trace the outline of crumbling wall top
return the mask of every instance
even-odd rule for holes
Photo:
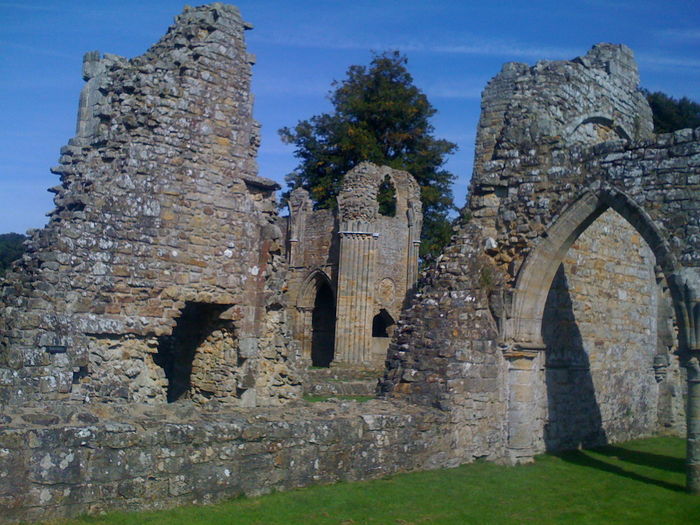
[[[395,188],[397,203],[396,216],[404,216],[411,202],[413,211],[420,211],[420,188],[414,177],[409,172],[393,169],[387,166],[379,166],[369,162],[362,162],[346,174],[343,180],[343,185],[338,197],[338,204],[341,220],[348,221],[372,222],[376,219],[378,211],[377,195],[379,186],[384,180],[388,176]]]
[[[498,158],[505,158],[515,150],[524,150],[543,145],[559,145],[566,147],[576,144],[593,144],[613,139],[638,140],[651,137],[653,130],[651,111],[646,100],[638,88],[639,75],[632,51],[624,45],[602,43],[596,45],[584,56],[562,61],[541,61],[531,67],[525,64],[512,62],[504,65],[500,73],[489,82],[482,96],[482,111],[478,130],[474,172],[477,176],[485,162]]]

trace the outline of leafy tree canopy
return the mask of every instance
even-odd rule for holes
[[[695,128],[700,126],[700,105],[686,97],[676,99],[661,92],[651,92],[644,90],[644,93],[651,107],[653,115],[654,129],[655,133],[665,133],[687,128]]]
[[[374,54],[369,66],[354,65],[349,68],[345,80],[333,82],[329,97],[334,109],[333,113],[324,113],[299,122],[294,128],[283,127],[279,132],[283,142],[296,145],[295,155],[299,160],[299,166],[285,178],[290,189],[301,186],[309,192],[317,208],[336,208],[342,176],[363,160],[410,172],[419,182],[424,213],[423,241],[421,255],[438,254],[449,240],[451,229],[448,213],[454,209],[451,187],[454,176],[443,167],[447,156],[456,150],[457,144],[433,137],[434,128],[429,120],[436,112],[423,92],[413,84],[413,79],[406,67],[408,59],[397,51]],[[380,209],[390,208],[390,203],[380,202]],[[384,198],[392,192],[380,192],[380,199]]]
[[[0,234],[0,277],[10,268],[12,262],[20,258],[24,252],[24,248],[23,243],[26,238],[24,235],[13,233],[9,233],[5,234]]]

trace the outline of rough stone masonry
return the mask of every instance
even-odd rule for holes
[[[285,265],[281,255],[282,234],[276,221],[275,182],[257,177],[258,124],[252,119],[251,66],[255,58],[246,52],[243,34],[248,27],[235,8],[218,4],[210,8],[186,9],[166,35],[145,54],[132,60],[93,52],[85,54],[77,134],[61,151],[60,165],[52,169],[62,182],[54,188],[56,207],[46,228],[32,233],[26,256],[8,277],[1,294],[0,400],[6,403],[40,400],[159,402],[179,397],[191,382],[190,396],[199,400],[218,399],[245,405],[275,404],[298,395],[300,389],[291,369],[283,296]]]
[[[484,90],[470,197],[448,249],[423,277],[400,317],[379,386],[379,399],[363,404],[336,401],[313,405],[299,400],[304,354],[292,337],[282,233],[274,199],[275,183],[256,176],[258,127],[252,117],[251,62],[242,37],[249,26],[232,6],[216,4],[184,10],[162,39],[142,56],[130,60],[94,52],[86,54],[77,134],[61,152],[55,209],[46,228],[32,232],[27,253],[0,286],[0,520],[49,519],[115,508],[156,508],[332,481],[366,479],[401,471],[453,466],[480,458],[505,462],[527,461],[539,452],[665,432],[688,432],[688,489],[700,492],[700,129],[654,136],[631,51],[622,45],[598,44],[585,56],[566,61],[506,65]],[[349,207],[373,194],[374,187],[348,196]],[[367,166],[367,173],[384,173],[384,168]]]
[[[675,354],[687,371],[688,484],[691,490],[700,492],[700,429],[698,360],[700,349],[700,154],[700,130],[683,130],[667,135],[653,136],[649,109],[638,89],[637,69],[628,47],[600,43],[584,56],[571,61],[541,62],[532,67],[508,63],[484,90],[469,203],[453,239],[411,307],[403,315],[395,342],[391,346],[382,390],[397,397],[440,407],[452,413],[467,441],[480,443],[485,453],[497,446],[510,461],[526,460],[539,451],[562,444],[587,444],[654,433],[657,426],[682,428],[681,376]],[[614,218],[633,227],[637,237],[612,259],[604,254],[603,244],[621,242],[602,234]],[[589,299],[597,281],[616,296],[591,306]],[[582,275],[571,261],[587,262],[592,248],[598,261]],[[659,290],[642,291],[653,272]],[[641,239],[655,259],[652,272],[650,257],[639,251]],[[590,227],[599,233],[597,240],[580,236]],[[640,313],[647,310],[646,328],[638,325]],[[668,313],[672,308],[676,330],[669,328]],[[580,435],[561,435],[567,427]]]

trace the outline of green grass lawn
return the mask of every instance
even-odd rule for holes
[[[453,469],[397,475],[383,480],[321,486],[249,499],[242,498],[207,507],[187,506],[168,511],[131,514],[118,513],[61,523],[148,524],[398,524],[407,524],[572,523],[608,524],[617,523],[646,524],[700,524],[700,497],[684,493],[684,441],[676,438],[653,438],[595,450],[540,456],[534,464],[510,467],[481,462]]]

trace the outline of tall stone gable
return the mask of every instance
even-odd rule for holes
[[[60,164],[53,169],[61,183],[52,189],[56,206],[46,227],[31,234],[26,255],[7,276],[0,292],[0,402],[58,399],[158,402],[184,395],[199,401],[214,399],[248,405],[276,403],[298,392],[288,366],[282,286],[285,277],[281,230],[276,226],[275,183],[257,176],[258,123],[252,118],[251,68],[255,58],[246,52],[243,33],[250,28],[234,6],[216,4],[184,10],[162,39],[141,56],[131,59],[91,51],[84,56],[83,76],[86,83],[81,94],[76,135],[61,151]]]

